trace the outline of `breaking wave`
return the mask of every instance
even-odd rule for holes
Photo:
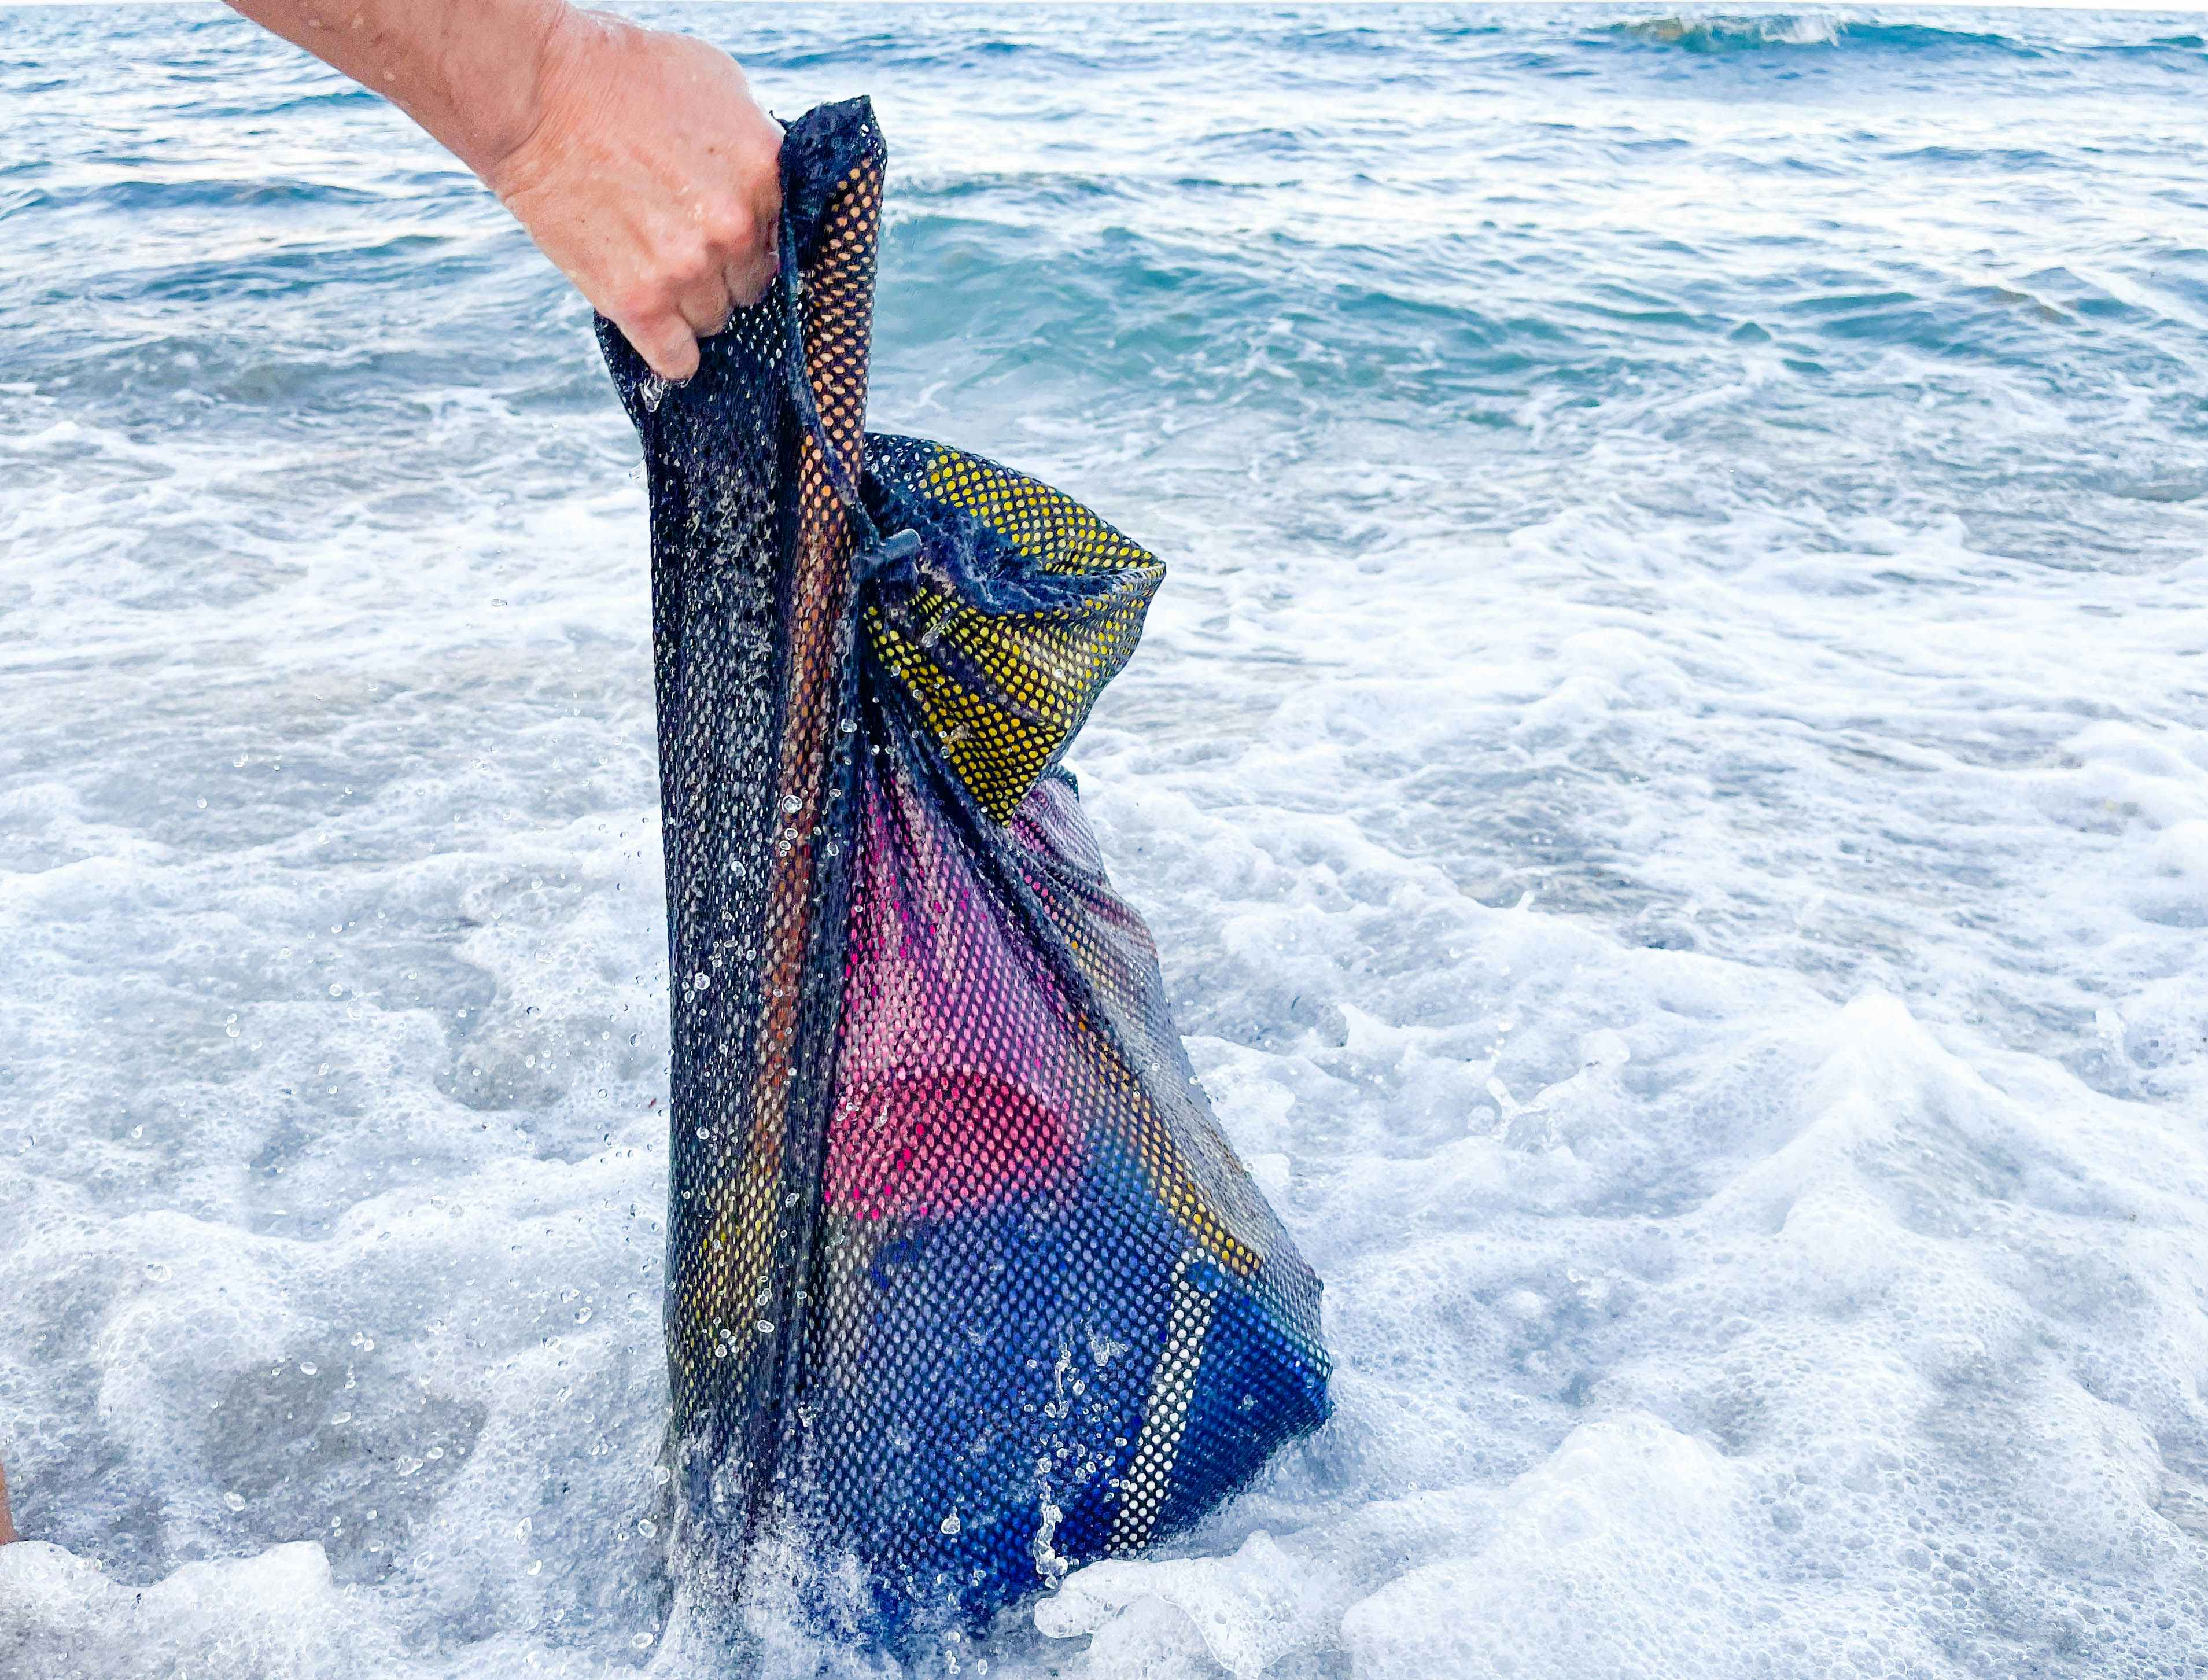
[[[1672,47],[1695,53],[1721,54],[1776,48],[1860,48],[1917,52],[1974,50],[2036,57],[2038,50],[2001,33],[1946,29],[1924,25],[1853,21],[1824,15],[1774,13],[1710,16],[1673,15],[1611,26],[1611,33],[1647,45]]]

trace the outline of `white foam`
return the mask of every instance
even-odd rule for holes
[[[1315,21],[1222,111],[1217,67],[1267,37],[1244,19],[921,20],[889,45],[850,22],[744,25],[789,49],[777,105],[877,83],[897,159],[875,412],[1059,479],[1168,556],[1171,581],[1074,757],[1115,879],[1152,921],[1192,1059],[1237,1145],[1327,1282],[1337,1417],[1208,1526],[1157,1556],[1078,1570],[1035,1611],[915,1667],[1007,1680],[1535,1680],[2186,1674],[2208,1644],[2208,716],[2186,383],[2184,262],[2155,255],[2179,158],[2108,149],[2151,93],[1948,97],[1869,75],[1818,101],[1696,96],[1759,73],[1599,42],[1591,76],[1539,80],[1512,53],[1568,54],[1581,25],[1527,21],[1492,39],[1413,19],[1436,84],[1378,116],[1368,37]],[[144,52],[84,44],[44,99],[61,189],[121,183],[116,134],[152,136],[168,179],[311,188],[268,207],[15,215],[40,275],[99,291],[94,340],[0,326],[25,369],[0,386],[0,1447],[28,1545],[0,1550],[0,1674],[60,1680],[724,1673],[728,1630],[658,1570],[665,1005],[642,492],[574,303],[492,207],[394,117],[330,92],[284,50],[162,14]],[[1988,285],[2013,295],[1933,344],[1820,329],[1839,294],[1906,287],[1927,319]],[[1902,153],[2011,146],[2023,117],[2068,163],[2025,226],[2004,177]],[[1079,74],[1059,87],[974,72],[983,35]],[[806,1674],[821,1653],[767,1617],[765,1672]],[[2134,315],[2072,312],[2095,272]]]

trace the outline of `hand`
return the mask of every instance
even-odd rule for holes
[[[727,55],[696,38],[644,29],[603,14],[567,11],[555,26],[541,56],[534,123],[518,144],[482,169],[483,177],[548,256],[663,378],[687,379],[699,366],[698,340],[720,332],[735,306],[757,302],[773,277],[779,215],[781,129],[752,99],[743,72]]]

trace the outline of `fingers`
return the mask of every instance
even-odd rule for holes
[[[610,316],[633,348],[661,378],[672,381],[685,381],[696,373],[700,361],[697,333],[680,314],[669,310],[634,319]]]
[[[730,248],[726,270],[731,294],[737,303],[747,306],[759,303],[773,282],[777,270],[780,201],[778,173],[769,173],[763,190],[755,192],[752,205],[741,220],[743,237]]]
[[[765,296],[776,273],[776,249],[771,237],[763,241],[754,232],[757,222],[732,217],[714,230],[720,236],[671,264],[656,283],[639,287],[627,314],[611,316],[636,349],[663,379],[687,379],[699,364],[699,343],[725,330],[736,309],[755,304]]]
[[[725,272],[728,288],[734,303],[747,307],[759,303],[774,279],[777,266],[776,250],[771,241],[762,249],[755,249],[732,261]]]
[[[675,292],[675,309],[699,340],[713,336],[725,328],[735,306],[725,270],[717,270],[710,275],[683,283]]]
[[[764,294],[774,272],[775,222],[771,217],[761,217],[739,200],[731,198],[698,214],[705,247],[694,261],[699,269],[711,273],[714,287],[723,305],[723,321],[732,308],[756,303]],[[717,321],[710,330],[717,331],[722,322]]]
[[[729,269],[717,264],[708,269],[709,256],[694,254],[671,267],[656,280],[638,287],[627,312],[611,315],[635,349],[662,377],[675,381],[693,376],[699,364],[699,342],[723,330],[735,308],[735,285]]]
[[[633,347],[662,377],[675,381],[693,376],[700,363],[699,343],[724,331],[739,306],[758,302],[771,269],[754,259],[722,269],[709,277],[675,282],[648,290],[624,313],[608,312]]]

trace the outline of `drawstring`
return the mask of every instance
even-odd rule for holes
[[[797,412],[818,448],[825,473],[843,507],[855,537],[851,563],[855,582],[862,583],[891,564],[916,557],[921,546],[917,532],[908,528],[884,537],[865,505],[854,476],[825,431],[807,371],[801,335],[801,297],[794,223],[785,203],[781,218],[777,273],[789,329],[784,363],[790,394]]]

